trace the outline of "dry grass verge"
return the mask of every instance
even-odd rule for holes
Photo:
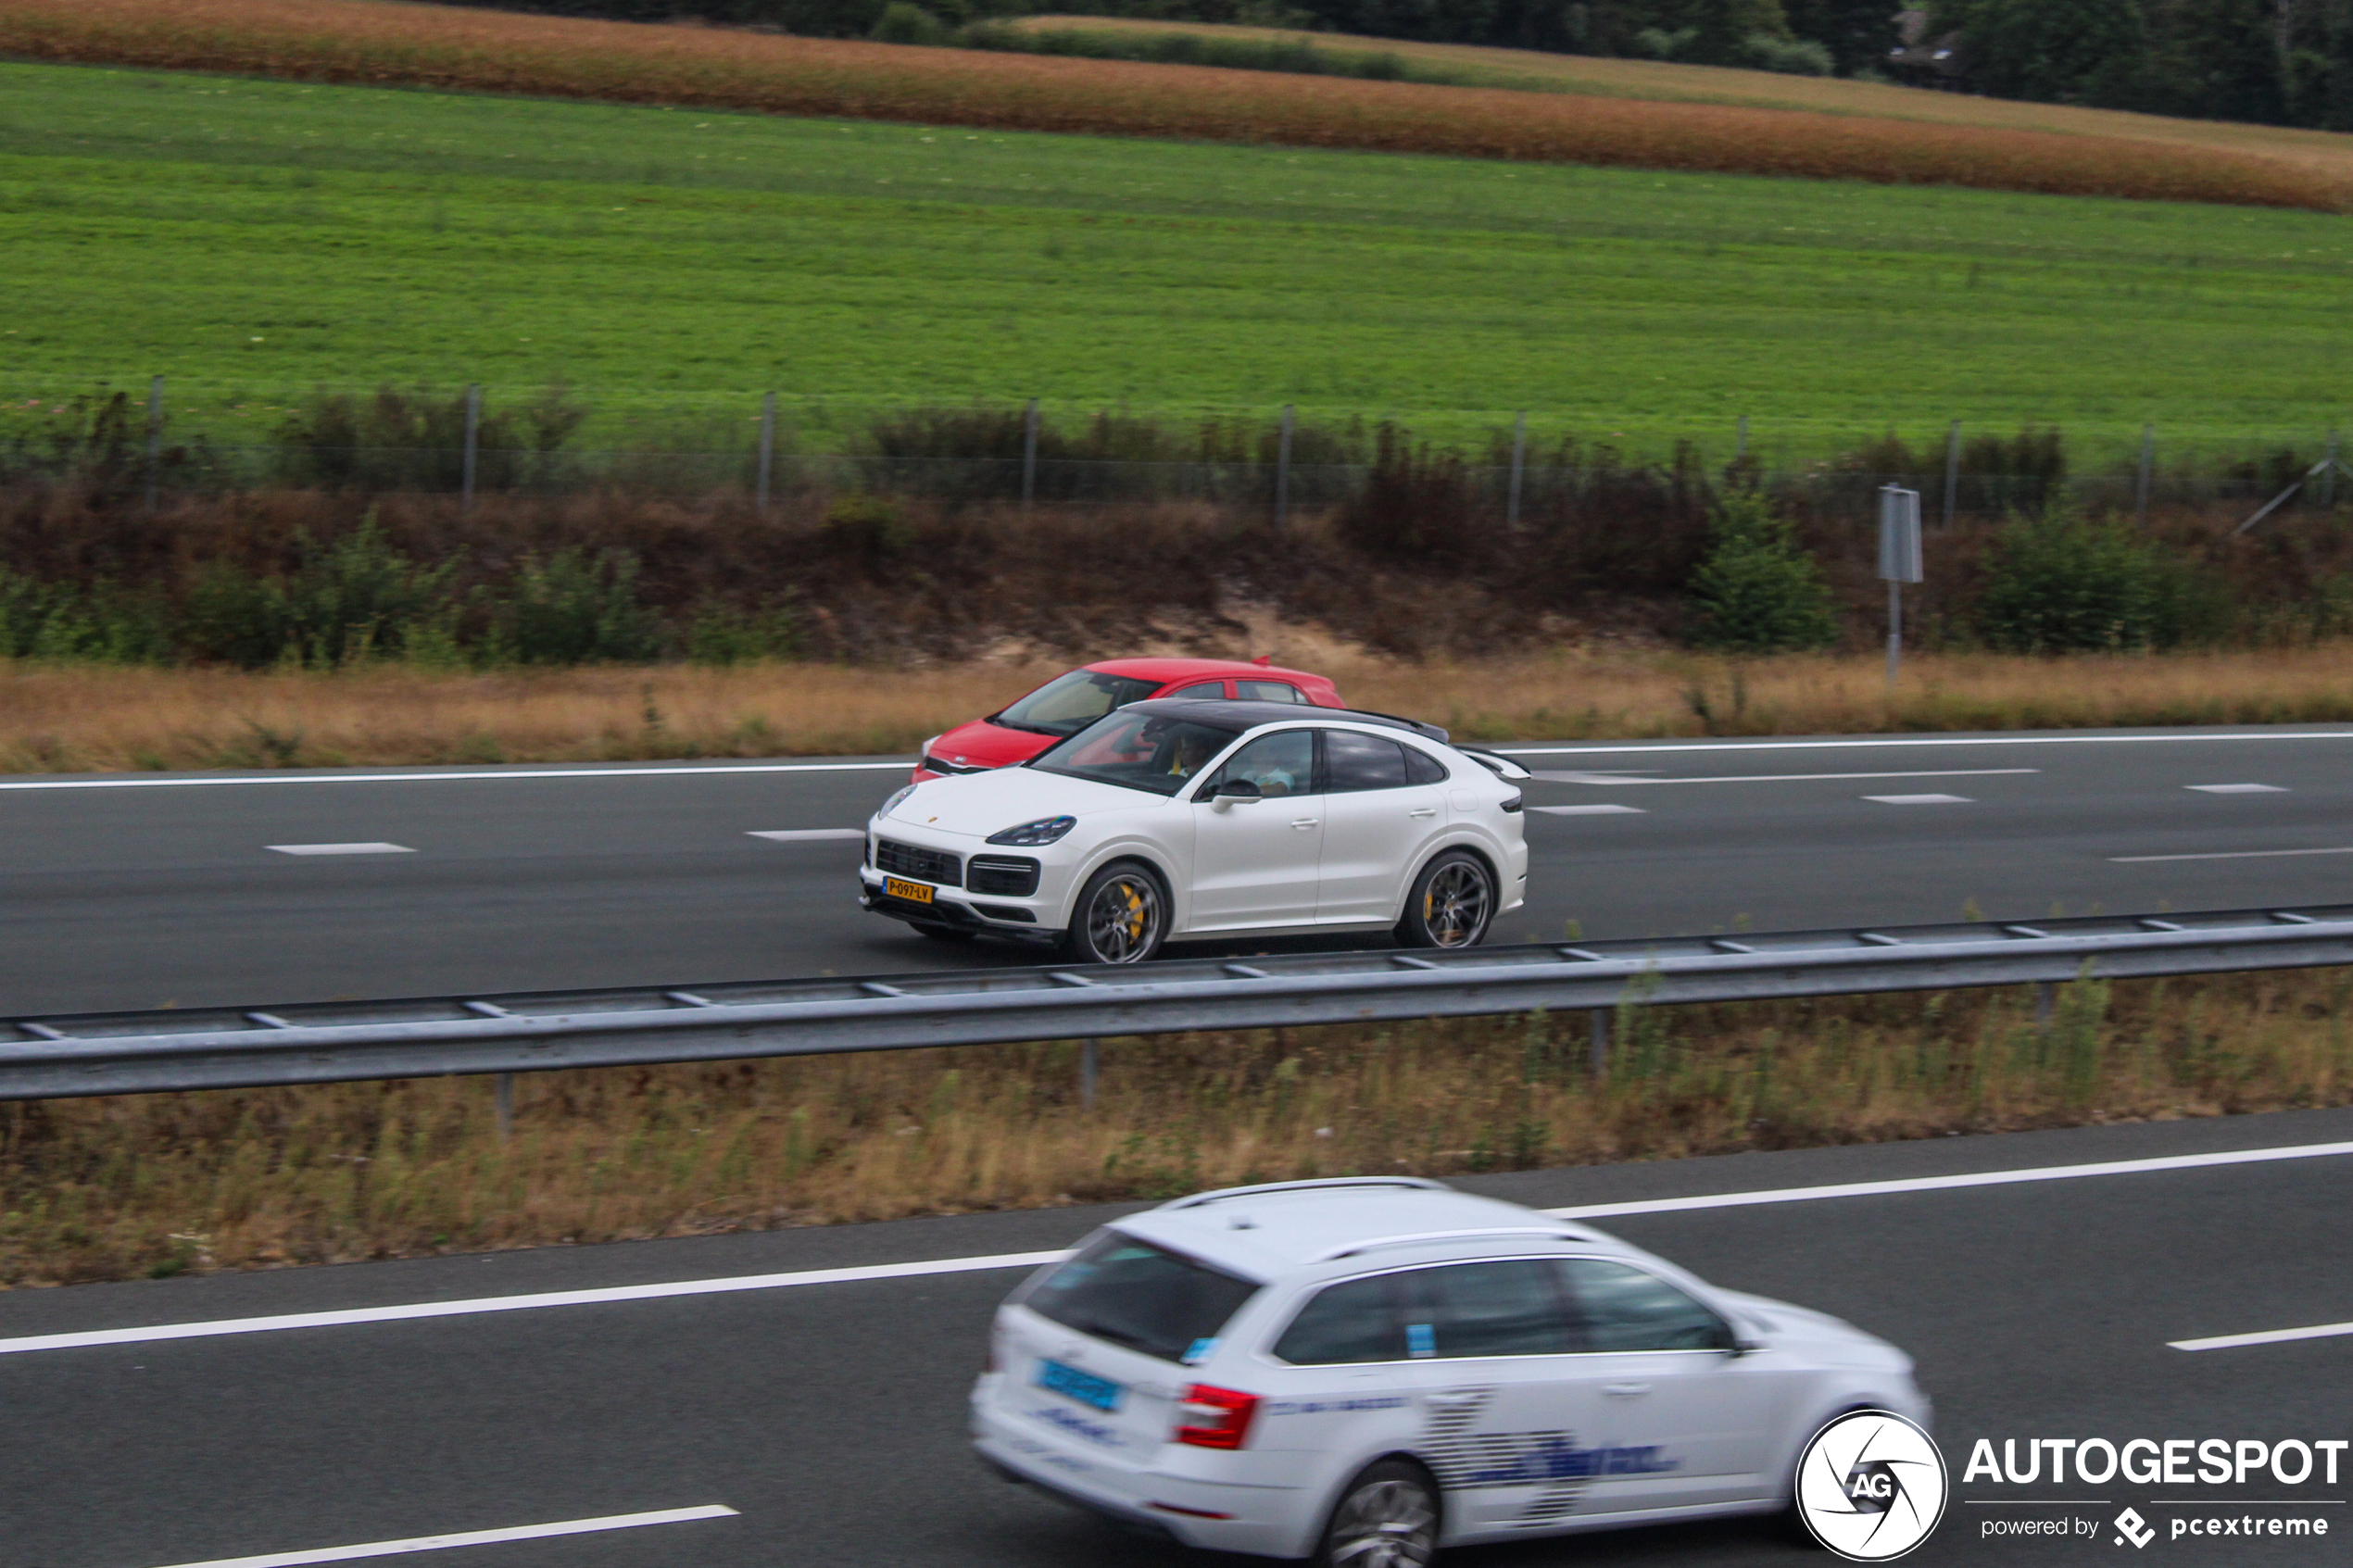
[[[540,94],[1038,131],[1189,138],[1471,157],[2342,210],[2353,193],[2339,175],[2216,147],[1725,106],[1572,96],[842,42],[346,0],[11,0],[0,5],[0,52],[38,59],[209,70],[331,82]]]
[[[460,1080],[43,1102],[0,1107],[0,1286],[25,1286],[165,1273],[867,1220],[912,1214],[1161,1197],[1217,1185],[1357,1172],[1435,1174],[2339,1104],[2353,1099],[2353,1055],[2345,1028],[2353,972],[2326,972],[2069,986],[2044,1030],[2020,990],[1649,1010],[1620,1016],[1611,1073],[1588,1075],[1583,1020],[1569,1016],[1200,1035],[1107,1045],[1098,1108],[1076,1103],[1076,1047],[1064,1044],[551,1074],[523,1080],[513,1137],[499,1141],[487,1082]]]
[[[472,674],[385,664],[329,673],[0,663],[0,771],[64,771],[904,754],[928,735],[998,708],[1070,661],[1017,659],[906,669],[774,663],[721,669],[601,667]],[[2339,645],[2268,651],[2051,659],[1960,654],[1914,656],[1892,697],[1876,656],[1796,656],[1737,662],[1689,655],[1580,649],[1471,662],[1406,663],[1371,658],[1300,629],[1269,629],[1256,644],[1183,648],[1245,657],[1260,654],[1334,676],[1352,704],[1444,722],[1461,737],[1485,741],[2353,721],[2353,650]]]

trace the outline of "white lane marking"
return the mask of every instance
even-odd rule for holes
[[[2183,786],[2188,790],[2219,795],[2276,793],[2288,792],[2284,787],[2253,783],[2200,784]]]
[[[2028,768],[1851,772],[1780,775],[1723,776],[1687,776],[1669,778],[1632,778],[1605,773],[1535,771],[1533,776],[1539,780],[1600,785],[1648,785],[1737,783],[1837,781],[1895,778],[1935,778],[2039,773],[2042,770]]]
[[[0,1339],[0,1354],[185,1339],[313,1327],[335,1326],[760,1290],[1037,1266],[1069,1255],[1055,1250],[533,1294],[94,1331]]]
[[[2353,1155],[2353,1141],[2123,1160],[1714,1195],[1694,1198],[1643,1200],[1548,1210],[1542,1211],[1562,1218],[1588,1218],[1743,1207],[1833,1198],[1959,1189],[2037,1182],[2144,1173],[2349,1155]]]
[[[1070,1256],[1065,1249],[726,1278],[82,1332],[0,1339],[0,1355],[504,1311],[1040,1266]],[[2353,1155],[2353,1141],[1939,1176],[1750,1191],[1542,1210],[1554,1217],[1578,1218],[1684,1211],[1964,1188]]]
[[[291,845],[272,845],[264,847],[271,851],[295,856],[329,856],[401,854],[416,853],[411,847],[379,841],[373,842],[332,843]]]
[[[294,1568],[297,1565],[334,1562],[450,1549],[602,1532],[740,1515],[737,1511],[724,1505],[711,1505],[354,1545],[178,1564],[173,1568]]]
[[[1963,803],[1972,803],[1971,798],[1946,794],[1909,794],[1904,795],[1868,796],[1860,797],[1869,801],[1899,806]]]
[[[2083,735],[2080,734],[2018,733],[1992,736],[1848,738],[1843,739],[1516,747],[1486,747],[1505,756],[1635,754],[1639,753],[1909,747],[2001,745],[2082,745],[2252,741],[2353,740],[2353,730],[2343,732],[2303,732],[2272,734]]]
[[[2284,1343],[2328,1337],[2353,1336],[2353,1323],[2339,1323],[2297,1328],[2196,1338],[2170,1342],[2168,1347],[2185,1351],[2198,1351]]]
[[[1535,812],[1554,815],[1646,814],[1645,809],[1613,803],[1598,804],[1539,806],[1527,809]]]
[[[2108,858],[2111,863],[2143,863],[2207,860],[2250,858],[2271,858],[2344,854],[2353,854],[2353,847],[2338,847],[2279,850],[2175,854]]]
[[[867,835],[865,830],[859,828],[832,828],[826,829],[776,830],[750,830],[747,835],[780,842],[795,842],[862,839]]]
[[[318,773],[162,778],[137,777],[0,782],[0,791],[192,787],[374,783],[456,782],[663,776],[722,777],[745,774],[908,770],[911,761],[863,763],[845,762],[709,766],[529,770],[421,773]]]

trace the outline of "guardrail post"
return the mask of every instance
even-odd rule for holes
[[[1610,1043],[1610,1012],[1606,1010],[1595,1009],[1589,1011],[1590,1029],[1589,1063],[1592,1075],[1598,1079],[1606,1074]]]
[[[145,458],[145,504],[147,510],[155,510],[158,498],[163,403],[164,377],[160,374],[152,376],[147,405],[147,426]]]
[[[1090,1112],[1096,1108],[1100,1073],[1099,1040],[1090,1036],[1083,1041],[1080,1060],[1080,1095],[1082,1109]]]
[[[481,400],[480,384],[470,384],[465,391],[461,489],[461,510],[470,512],[473,502],[476,480]]]
[[[501,1073],[495,1075],[495,1094],[497,1130],[499,1140],[503,1143],[510,1138],[512,1127],[514,1095],[514,1073]]]

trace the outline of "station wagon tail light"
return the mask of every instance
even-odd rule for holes
[[[1259,1396],[1204,1385],[1189,1386],[1177,1408],[1178,1424],[1174,1437],[1176,1443],[1214,1449],[1233,1450],[1242,1448],[1260,1401]]]

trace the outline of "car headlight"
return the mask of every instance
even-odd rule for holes
[[[1062,815],[1017,825],[989,836],[986,841],[993,845],[1037,847],[1054,844],[1066,835],[1076,825],[1076,816]]]
[[[875,814],[879,818],[887,818],[891,811],[912,794],[919,785],[911,784],[902,786],[890,796]]]

